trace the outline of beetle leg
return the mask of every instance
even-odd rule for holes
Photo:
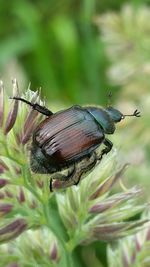
[[[59,189],[66,188],[73,185],[77,185],[82,178],[82,175],[87,172],[89,171],[96,165],[97,161],[97,156],[95,152],[93,153],[92,153],[90,157],[87,157],[85,158],[80,162],[75,165],[74,164],[74,169],[71,174],[71,171],[68,178],[68,176],[63,179],[60,180],[56,179],[50,181],[50,190],[52,191],[53,187],[55,189]]]
[[[106,147],[103,151],[105,151],[102,153],[106,154],[110,152],[113,146],[113,144],[110,140],[106,138],[104,141],[104,143]]]
[[[59,173],[55,173],[52,177],[52,179],[57,179],[58,180],[65,181],[71,179],[71,178],[74,174],[76,170],[75,165],[74,163],[71,167],[69,167],[67,176],[66,174]]]
[[[18,97],[13,97],[10,99],[13,99],[21,101],[31,106],[32,108],[40,113],[41,113],[47,116],[50,116],[54,113],[45,107],[43,106],[42,106],[37,103],[33,103],[26,100],[22,98]]]
[[[52,186],[53,179],[51,177],[49,186],[50,192],[53,192],[53,184]]]
[[[78,185],[79,181],[80,183],[81,176],[85,173],[89,171],[96,165],[97,161],[97,156],[95,152],[91,155],[90,159],[89,157],[88,157],[84,159],[81,165],[79,165],[79,166],[73,178],[72,176],[73,181],[74,179],[74,185]]]
[[[113,146],[113,144],[110,140],[106,138],[103,143],[105,144],[103,145],[107,146],[102,150],[101,154],[98,158],[98,160],[101,160],[103,156],[103,155],[108,154],[111,150]]]
[[[73,175],[74,175],[76,170],[75,165],[74,163],[70,168],[69,167],[68,174],[66,175],[62,175],[64,174],[58,173],[54,174],[52,178],[50,180],[50,184],[49,188],[50,186],[50,190],[52,193],[53,189],[53,185],[52,187],[53,180],[57,180],[65,182],[68,180],[70,180]]]

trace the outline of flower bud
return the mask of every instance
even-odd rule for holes
[[[141,249],[141,245],[139,240],[137,236],[135,236],[135,241],[136,251],[138,251],[138,253]]]
[[[44,185],[44,184],[43,180],[40,180],[40,179],[36,181],[37,184],[40,189],[42,189]]]
[[[22,188],[20,188],[18,199],[19,202],[22,203],[25,201],[25,196],[24,192]]]
[[[22,144],[26,144],[30,138],[36,126],[36,117],[38,116],[39,112],[35,110],[31,107],[24,124],[23,135],[21,140]],[[38,92],[37,90],[31,99],[31,103],[33,103],[37,101],[38,96]]]
[[[28,125],[27,123],[26,130],[25,129],[24,133],[21,139],[21,143],[24,145],[28,142],[36,126],[36,124],[35,120],[32,120]],[[34,113],[36,111],[33,110],[32,112]],[[34,114],[33,115],[34,117]],[[30,118],[31,120],[31,117]]]
[[[0,174],[4,172],[4,169],[2,165],[0,163]]]
[[[90,200],[92,200],[104,194],[109,191],[112,187],[118,180],[118,178],[119,180],[126,169],[128,165],[129,164],[125,164],[119,171],[115,173],[115,175],[109,177],[101,184],[100,185],[94,193],[90,196]]]
[[[2,188],[7,184],[10,182],[6,179],[2,178],[0,178],[0,188]]]
[[[0,199],[4,199],[5,197],[4,193],[2,192],[0,192]]]
[[[37,204],[35,200],[34,199],[30,202],[32,203],[29,205],[31,209],[35,209],[37,206]]]
[[[50,250],[50,259],[53,261],[58,261],[58,249],[56,243],[57,242],[53,242],[53,243]]]
[[[90,207],[89,212],[92,213],[100,213],[105,212],[105,211],[113,208],[114,207],[115,207],[123,202],[128,201],[126,200],[137,198],[135,197],[140,196],[141,192],[141,189],[137,187],[134,187],[124,193],[118,194],[112,197],[107,198],[105,201],[101,201],[101,200],[97,203],[93,205]]]
[[[15,196],[12,194],[13,193],[8,190],[5,190],[5,195],[9,198],[13,198]]]
[[[16,100],[12,100],[12,104],[11,102],[12,107],[11,107],[6,120],[5,127],[4,131],[5,135],[8,134],[9,131],[11,130],[15,123],[18,111],[18,101]],[[14,80],[12,81],[13,85],[13,95],[16,96],[18,95],[18,86],[16,80]]]
[[[8,213],[12,210],[13,206],[12,204],[0,203],[0,216],[1,214],[4,215]]]
[[[147,232],[146,239],[148,241],[150,241],[150,226]]]
[[[0,175],[2,172],[3,174],[5,170],[8,170],[8,168],[4,162],[0,162]]]
[[[133,265],[136,259],[136,253],[135,249],[132,253],[131,258],[131,262]]]
[[[4,109],[4,90],[3,83],[4,82],[0,81],[0,127],[2,127],[3,123]]]
[[[21,219],[17,219],[11,223],[6,226],[5,226],[1,228],[0,229],[0,243],[5,242],[6,242],[13,239],[17,237],[23,232],[27,229],[27,221],[26,223],[25,219],[19,218]]]
[[[100,203],[96,204],[89,209],[89,212],[92,213],[100,213],[106,211],[108,209],[112,208],[113,207],[113,203],[111,202],[107,203]]]
[[[122,255],[122,259],[123,267],[130,267],[129,258],[128,253],[127,255],[127,251],[123,250]]]

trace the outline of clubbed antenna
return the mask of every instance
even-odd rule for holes
[[[108,97],[107,104],[108,107],[111,106],[112,94],[111,90],[110,92],[109,90],[107,97]]]
[[[22,98],[18,97],[9,97],[9,99],[12,99],[21,101],[33,107],[34,107],[34,104]]]
[[[36,110],[42,114],[47,115],[45,116],[50,116],[54,113],[45,107],[43,106],[42,106],[37,103],[33,103],[26,100],[22,98],[18,97],[9,97],[10,99],[14,99],[20,101],[21,101],[29,105],[35,110]]]
[[[137,108],[133,113],[134,114],[124,115],[123,114],[124,117],[129,116],[140,117],[141,115],[139,110],[138,112]]]

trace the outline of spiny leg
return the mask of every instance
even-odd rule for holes
[[[95,152],[94,151],[91,156],[84,159],[79,166],[74,175],[74,177],[72,177],[73,181],[74,181],[74,185],[76,185],[80,182],[81,176],[85,173],[89,171],[96,165],[97,161],[97,156]]]
[[[57,180],[65,182],[66,181],[70,179],[74,174],[76,170],[75,165],[74,163],[68,170],[68,174],[66,175],[59,173],[54,174],[52,178],[50,180],[50,190],[52,193],[53,189],[53,185],[52,187],[53,180]]]
[[[81,162],[80,162],[75,165],[74,164],[74,169],[71,174],[71,171],[69,175],[64,177],[66,179],[57,180],[59,179],[51,180],[50,187],[51,191],[53,188],[57,189],[66,188],[73,185],[77,185],[79,182],[83,174],[89,171],[96,165],[97,161],[97,156],[95,152],[89,157],[84,158]]]
[[[108,154],[111,150],[113,146],[113,144],[109,139],[105,138],[104,142],[103,142],[106,147],[103,149],[99,157],[98,156],[98,160],[101,160],[103,157],[103,155]]]
[[[54,113],[45,107],[43,106],[42,106],[37,103],[32,103],[22,98],[18,97],[10,97],[10,99],[14,99],[20,101],[21,101],[29,105],[35,110],[42,114],[47,115],[45,116],[50,116]]]

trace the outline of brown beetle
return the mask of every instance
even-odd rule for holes
[[[32,139],[30,163],[32,171],[43,174],[50,174],[59,172],[65,168],[69,169],[67,175],[59,174],[55,175],[55,179],[60,179],[64,181],[70,179],[74,181],[74,185],[78,183],[82,174],[92,169],[96,165],[97,161],[102,159],[103,155],[108,153],[112,148],[113,145],[110,140],[105,137],[105,134],[113,134],[115,130],[115,123],[119,122],[127,116],[132,116],[139,117],[141,113],[136,110],[130,115],[124,115],[119,111],[111,107],[110,106],[104,109],[96,107],[90,107],[72,106],[71,108],[54,113],[46,108],[36,103],[34,104],[24,99],[17,97],[13,97],[13,99],[19,100],[28,104],[41,113],[47,116],[47,118],[41,122],[35,130]],[[106,146],[98,157],[96,150],[102,143]],[[84,159],[82,166],[77,172],[75,164],[81,161]],[[50,188],[52,192],[52,180],[51,178]]]

